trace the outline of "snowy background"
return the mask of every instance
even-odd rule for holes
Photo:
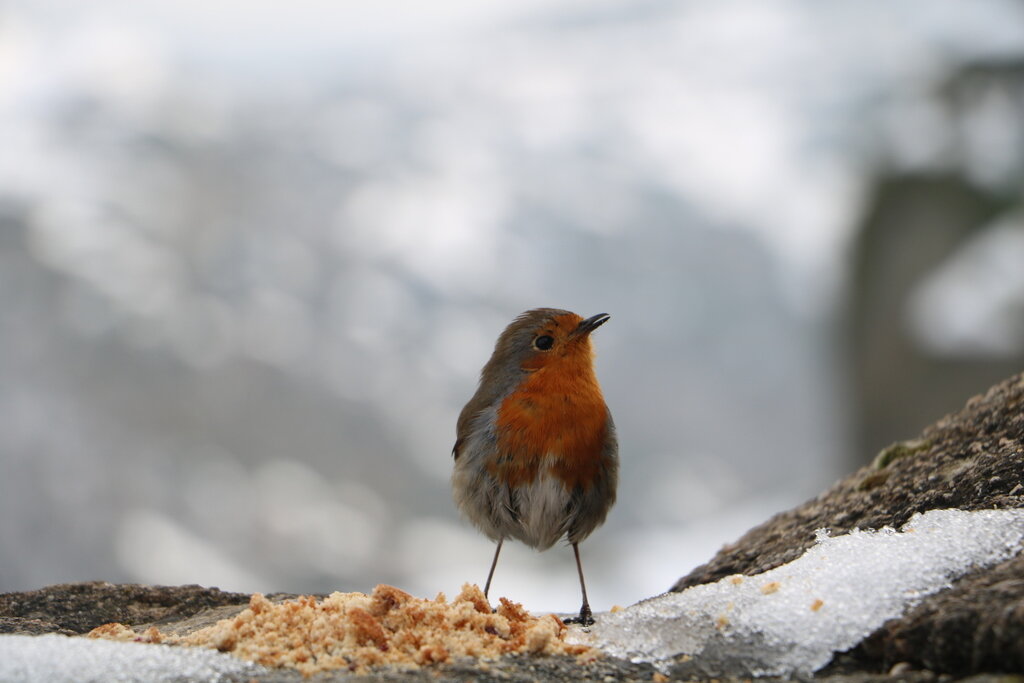
[[[1019,205],[1024,176],[1024,96],[1010,68],[970,81],[973,65],[1019,64],[1024,57],[1024,4],[1015,1],[815,2],[808,0],[657,2],[336,2],[70,2],[38,0],[0,6],[0,592],[86,579],[214,585],[239,591],[367,590],[384,581],[425,597],[484,579],[493,546],[457,516],[448,488],[455,419],[504,324],[524,309],[547,305],[613,316],[595,337],[599,376],[620,431],[622,478],[618,504],[606,525],[582,546],[591,600],[596,611],[658,593],[753,524],[814,494],[893,438],[905,437],[1024,362],[1024,226]],[[865,241],[886,178],[903,174],[946,175],[995,201],[897,298],[872,268],[871,253],[920,255],[941,221],[900,212],[894,247]],[[538,610],[576,611],[580,604],[571,552],[561,547],[540,555],[515,543],[504,550],[493,589]],[[862,421],[909,364],[861,358],[857,321],[929,359],[928,372],[901,383],[923,391],[899,401],[921,411],[878,430]],[[863,294],[864,272],[881,293]],[[890,305],[894,318],[865,315]]]

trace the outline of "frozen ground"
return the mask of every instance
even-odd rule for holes
[[[667,671],[713,675],[785,675],[815,672],[830,661],[834,653],[851,648],[889,619],[900,615],[911,605],[944,588],[972,569],[991,565],[1018,553],[1024,536],[1024,510],[937,510],[914,516],[901,530],[859,531],[833,538],[820,531],[817,544],[795,561],[754,577],[734,576],[634,605],[620,612],[602,615],[589,633],[578,631],[569,637],[599,647],[616,656],[653,663]]]

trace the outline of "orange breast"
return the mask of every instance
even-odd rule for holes
[[[569,490],[578,486],[586,490],[599,474],[608,425],[607,409],[587,353],[586,357],[562,359],[559,363],[540,369],[528,375],[522,384],[502,402],[497,415],[497,452],[487,467],[492,475],[514,487],[533,482],[542,467],[548,467],[547,473],[562,481]]]

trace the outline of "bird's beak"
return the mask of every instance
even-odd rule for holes
[[[600,313],[584,320],[579,323],[576,329],[572,332],[572,336],[583,335],[588,335],[604,323],[608,321],[611,317],[606,313]]]

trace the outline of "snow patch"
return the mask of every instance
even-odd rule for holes
[[[635,661],[652,662],[667,673],[747,676],[809,674],[828,664],[834,653],[853,647],[888,620],[897,617],[925,597],[943,589],[967,572],[1008,559],[1019,552],[1024,534],[1024,510],[935,510],[913,516],[900,530],[859,531],[832,538],[823,530],[817,531],[817,544],[795,561],[755,576],[730,576],[712,584],[702,585],[642,602],[618,612],[602,614],[591,630],[573,629],[568,640],[595,646],[613,655]]]
[[[126,643],[50,634],[40,636],[0,635],[0,680],[14,682],[45,681],[52,683],[108,682],[113,683],[145,682],[218,681],[224,676],[239,675],[255,676],[267,672],[264,668],[212,650],[137,643]]]

